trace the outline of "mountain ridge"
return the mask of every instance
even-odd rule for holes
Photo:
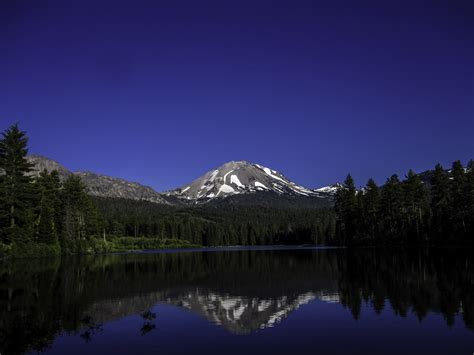
[[[137,182],[133,182],[123,179],[88,171],[70,171],[61,164],[54,160],[40,155],[28,155],[26,159],[34,165],[30,175],[37,176],[41,171],[46,170],[50,173],[53,169],[58,171],[60,179],[64,180],[72,175],[79,176],[86,186],[90,195],[99,197],[118,198],[122,198],[134,200],[141,200],[155,203],[166,204],[170,204],[161,194],[150,187],[141,184]]]
[[[223,200],[236,204],[258,204],[297,205],[302,204],[310,206],[317,205],[323,200],[331,200],[334,196],[337,184],[317,189],[310,189],[294,183],[279,172],[270,168],[243,160],[224,163],[217,168],[207,172],[190,183],[169,191],[159,192],[149,186],[119,178],[88,171],[71,171],[55,160],[36,154],[27,156],[27,158],[34,166],[30,175],[35,176],[45,169],[49,172],[57,170],[62,181],[72,175],[80,177],[91,195],[100,197],[121,198],[136,200],[142,200],[162,204],[198,204],[214,202],[221,204]],[[239,195],[236,199],[229,198]]]

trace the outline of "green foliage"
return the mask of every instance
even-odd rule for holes
[[[61,242],[66,243],[70,241],[86,240],[100,233],[100,218],[91,197],[87,194],[86,189],[80,177],[72,175],[64,181],[61,196],[63,215],[63,229]]]
[[[113,238],[111,241],[107,242],[108,247],[108,251],[118,252],[123,251],[139,250],[154,249],[177,248],[196,248],[202,246],[198,244],[193,244],[186,240],[172,239],[159,239],[155,238],[135,237],[119,237],[117,238]]]
[[[335,227],[334,214],[331,209],[301,208],[288,209],[256,206],[229,206],[222,208],[212,206],[186,207],[159,205],[144,201],[136,201],[120,199],[96,198],[96,202],[104,221],[104,229],[107,236],[126,236],[138,238],[148,238],[161,240],[168,239],[175,239],[193,244],[209,246],[230,245],[296,244],[329,244],[334,242]]]
[[[405,223],[404,227],[406,231],[406,235],[412,240],[406,240],[407,243],[420,243],[425,241],[430,215],[428,195],[428,191],[424,187],[420,177],[410,170],[405,181],[402,183],[403,193],[403,211]]]
[[[362,215],[360,229],[365,233],[360,237],[364,239],[369,243],[374,242],[377,238],[379,234],[380,229],[378,223],[378,212],[380,208],[381,199],[381,195],[380,190],[373,179],[369,179],[367,183],[365,193],[361,194],[362,198]]]
[[[0,141],[0,241],[2,255],[11,255],[20,257],[33,256],[57,255],[62,252],[67,253],[81,253],[102,252],[106,249],[103,242],[95,239],[100,233],[102,226],[101,218],[93,201],[79,178],[74,176],[61,183],[57,172],[42,171],[36,179],[32,179],[28,174],[33,166],[26,160],[28,140],[25,133],[19,129],[17,125],[13,125],[3,133],[3,137]]]
[[[357,192],[355,186],[352,176],[349,174],[345,180],[343,186],[339,188],[336,196],[335,207],[338,223],[338,234],[342,244],[352,244],[354,235],[356,234],[358,219],[357,221],[358,200],[356,197]]]
[[[437,242],[441,242],[444,235],[449,234],[448,225],[446,222],[449,218],[450,193],[449,188],[449,179],[448,175],[440,164],[437,164],[435,168],[433,176],[431,180],[432,187],[431,190],[431,208],[433,217],[432,224],[432,231]]]
[[[37,231],[36,240],[45,243],[54,244],[58,243],[58,232],[60,229],[60,218],[59,214],[61,209],[61,205],[59,195],[61,186],[57,172],[53,171],[50,175],[45,169],[36,180],[37,189],[39,190],[39,209],[37,223]]]
[[[440,164],[436,166],[431,178],[430,187],[426,186],[417,174],[410,170],[404,181],[400,181],[397,175],[392,175],[380,189],[373,180],[369,180],[366,188],[359,191],[355,191],[353,179],[349,176],[344,185],[338,192],[336,198],[336,206],[337,230],[336,243],[342,245],[445,245],[474,244],[474,170],[472,161],[465,170],[460,161],[455,161],[450,172],[446,172]]]
[[[0,243],[0,259],[2,259],[11,255],[12,244],[5,244],[1,242]]]
[[[394,174],[380,189],[371,178],[365,189],[358,191],[350,174],[337,192],[334,209],[309,203],[298,206],[284,207],[276,203],[260,203],[256,194],[255,204],[236,204],[186,207],[161,205],[143,201],[91,197],[79,176],[72,175],[61,183],[57,172],[42,171],[35,180],[28,176],[31,166],[26,159],[28,139],[16,124],[4,132],[0,144],[0,218],[0,255],[42,255],[103,253],[117,251],[199,246],[297,244],[360,245],[389,244],[472,244],[474,232],[474,163],[470,161],[467,171],[458,160],[448,174],[438,163],[433,173],[429,190],[411,169],[403,182]]]
[[[13,243],[9,251],[9,255],[16,257],[46,257],[57,256],[61,255],[61,247],[57,244],[47,244],[43,243],[27,242],[20,241]]]
[[[31,238],[31,228],[33,215],[32,210],[34,205],[35,195],[31,179],[27,174],[31,169],[31,165],[25,158],[27,154],[27,144],[28,140],[25,133],[19,130],[18,125],[15,124],[8,129],[3,133],[3,137],[0,141],[0,171],[4,171],[0,176],[0,241],[8,244],[15,240],[21,239],[25,241]]]

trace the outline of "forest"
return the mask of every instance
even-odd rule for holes
[[[210,204],[187,206],[162,205],[144,201],[93,197],[87,193],[87,188],[78,176],[72,175],[62,181],[56,171],[43,171],[37,176],[32,176],[30,163],[25,159],[28,152],[28,137],[14,124],[4,132],[0,144],[0,256],[37,256],[186,247],[238,245],[315,244],[343,246],[408,245],[426,245],[453,246],[474,244],[474,162],[469,162],[465,167],[457,160],[448,172],[439,164],[426,176],[421,177],[410,170],[403,181],[393,174],[380,188],[371,178],[364,188],[357,188],[350,174],[336,194],[334,207],[313,207],[285,208],[281,206],[241,205],[214,205]]]
[[[434,170],[424,174],[424,179],[410,170],[404,180],[393,174],[380,188],[371,178],[363,189],[356,189],[353,178],[349,174],[337,194],[335,203],[336,223],[336,236],[338,244],[343,245],[426,245],[447,246],[470,245],[474,244],[474,163],[471,159],[465,168],[460,161],[455,161],[450,170],[446,170],[438,163]]]
[[[287,209],[256,206],[230,206],[226,208],[215,206],[176,206],[155,204],[150,202],[92,197],[79,177],[73,175],[61,182],[57,172],[42,171],[38,176],[30,176],[32,165],[25,159],[28,152],[28,139],[25,132],[20,130],[17,124],[4,131],[0,144],[0,204],[0,255],[33,256],[120,251],[163,248],[232,245],[291,244],[322,244],[331,242],[335,232],[335,221],[332,209],[298,208]]]

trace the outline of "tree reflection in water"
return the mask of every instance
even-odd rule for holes
[[[474,272],[471,251],[459,249],[401,249],[389,250],[367,249],[327,249],[329,250],[196,252],[192,253],[114,255],[53,259],[18,260],[3,262],[0,266],[0,353],[9,354],[46,349],[61,332],[78,334],[86,342],[92,341],[102,330],[102,324],[134,314],[142,315],[144,322],[139,332],[144,335],[155,329],[157,320],[151,309],[157,303],[162,302],[186,308],[203,316],[236,334],[241,334],[271,326],[285,319],[287,315],[302,304],[317,300],[339,303],[348,309],[356,320],[360,315],[362,302],[367,302],[378,314],[389,304],[397,316],[404,317],[413,312],[421,322],[430,311],[442,314],[448,326],[453,324],[455,316],[461,314],[466,328],[474,330]]]

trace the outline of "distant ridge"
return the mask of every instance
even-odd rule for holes
[[[161,193],[148,186],[118,178],[87,171],[80,171],[72,172],[56,161],[39,155],[30,155],[26,157],[34,166],[32,175],[36,176],[45,169],[49,172],[57,170],[62,181],[72,175],[79,176],[87,187],[91,195],[100,197],[117,198],[145,201],[162,204],[198,204],[215,202],[221,204],[225,202],[248,205],[255,204],[273,206],[298,205],[313,206],[320,205],[322,201],[328,202],[332,200],[337,189],[338,184],[317,189],[310,189],[299,185],[291,181],[278,171],[256,164],[245,161],[233,161],[226,163],[215,169],[211,170],[189,184],[171,191]]]
[[[28,155],[27,160],[34,164],[32,175],[36,176],[45,169],[49,172],[57,170],[62,181],[69,176],[75,175],[80,177],[88,189],[90,195],[101,197],[114,198],[121,198],[135,200],[139,200],[163,204],[169,204],[169,202],[159,193],[152,188],[135,182],[130,182],[126,180],[90,172],[83,171],[71,172],[59,163],[51,159],[38,155]]]

